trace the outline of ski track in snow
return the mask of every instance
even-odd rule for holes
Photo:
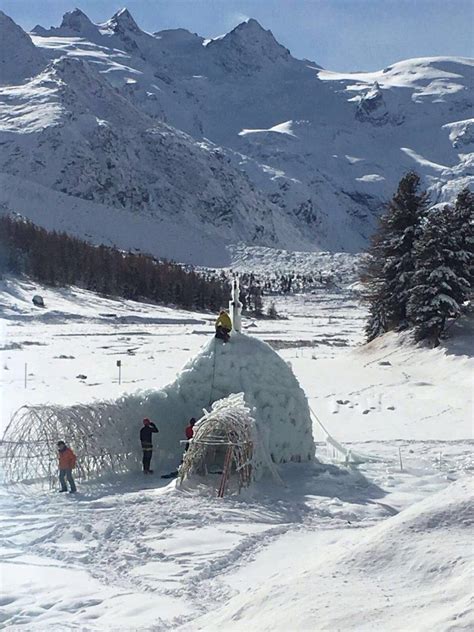
[[[202,488],[176,488],[174,483],[160,480],[159,449],[155,451],[156,478],[145,480],[137,473],[80,484],[78,496],[58,495],[35,484],[1,489],[0,558],[6,593],[0,604],[0,625],[12,629],[152,630],[197,629],[193,622],[248,590],[247,570],[263,582],[308,546],[312,556],[324,555],[325,543],[348,549],[369,529],[472,472],[474,465],[468,418],[470,358],[437,350],[414,353],[412,348],[390,344],[359,351],[364,314],[356,298],[344,289],[323,289],[315,294],[275,298],[277,310],[289,320],[245,322],[246,330],[271,343],[292,366],[313,407],[335,437],[353,450],[377,455],[381,460],[351,469],[332,467],[330,450],[318,442],[317,455],[329,464],[323,467],[291,464],[280,467],[286,487],[265,483],[239,497],[216,498]],[[158,388],[173,379],[182,364],[201,347],[212,326],[213,315],[198,314],[118,300],[102,299],[78,289],[56,291],[6,280],[0,290],[2,308],[2,390],[14,395],[1,405],[3,427],[12,411],[25,403],[89,401],[135,391],[137,383],[146,388]],[[47,308],[40,312],[29,303],[33,292],[44,295]],[[124,382],[118,386],[114,367],[117,356],[124,359]],[[29,364],[28,389],[23,386],[24,362]],[[316,441],[325,439],[318,426],[314,426]],[[89,377],[80,381],[75,376],[83,372]],[[456,366],[456,377],[448,377]],[[333,343],[343,338],[344,346]],[[399,450],[404,463],[400,469]]]

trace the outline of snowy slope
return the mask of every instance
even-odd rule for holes
[[[78,58],[64,57],[54,61],[40,74],[27,84],[3,88],[2,126],[3,148],[0,169],[12,176],[37,183],[56,191],[155,220],[154,232],[160,233],[159,222],[165,220],[190,225],[197,238],[209,236],[223,240],[231,233],[235,240],[279,243],[285,234],[292,234],[290,223],[280,220],[276,225],[273,205],[252,188],[246,178],[227,163],[211,144],[198,143],[187,135],[162,123],[154,122],[114,89],[91,65]],[[8,208],[19,211],[11,198]],[[46,222],[49,208],[43,212]]]
[[[141,30],[127,10],[121,10],[104,24],[94,24],[78,9],[66,14],[60,27],[34,28],[35,58],[53,61],[63,56],[83,63],[54,62],[45,72],[21,87],[14,76],[0,92],[3,137],[1,169],[8,174],[35,181],[61,192],[156,219],[168,218],[189,224],[203,240],[213,234],[230,243],[239,241],[296,250],[344,250],[357,253],[365,244],[383,204],[392,194],[401,176],[410,168],[419,171],[435,202],[449,201],[472,180],[472,147],[473,61],[465,58],[410,59],[375,73],[338,74],[322,70],[316,63],[296,59],[254,20],[246,21],[224,36],[210,41],[182,29],[148,33]],[[9,56],[2,43],[21,36],[21,29],[4,18],[0,48]],[[28,66],[32,51],[23,44],[19,51]],[[41,63],[26,73],[27,77],[45,68]]]
[[[191,264],[208,265],[219,267],[230,263],[225,241],[216,229],[205,232],[199,232],[192,217],[189,221],[181,219],[179,224],[172,218],[163,218],[157,219],[145,214],[134,213],[124,209],[113,208],[53,190],[40,184],[7,174],[0,174],[0,213],[14,208],[16,212],[46,229],[65,231],[96,245],[105,244],[124,250],[139,251],[150,254],[158,258],[165,258]]]
[[[371,529],[358,542],[340,541],[308,556],[300,550],[306,545],[312,550],[310,535],[298,543],[298,549],[287,550],[287,554],[293,556],[293,568],[280,572],[276,569],[262,587],[249,589],[231,600],[223,608],[181,629],[215,631],[224,629],[229,632],[249,630],[258,619],[258,629],[263,631],[312,630],[382,630],[390,631],[411,630],[436,632],[473,629],[474,617],[471,607],[472,553],[473,501],[472,478],[456,483]]]

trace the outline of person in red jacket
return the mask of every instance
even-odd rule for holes
[[[196,420],[193,416],[189,421],[189,425],[186,427],[185,431],[186,439],[188,440],[185,447],[185,451],[187,451],[189,447],[190,443],[190,441],[193,437],[194,433],[194,426],[196,422]]]
[[[59,479],[61,486],[60,492],[67,492],[66,477],[70,487],[70,493],[75,493],[77,490],[72,474],[72,470],[76,464],[76,456],[71,448],[67,447],[64,441],[58,441],[57,445],[58,449],[59,465]]]

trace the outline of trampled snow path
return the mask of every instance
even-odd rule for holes
[[[29,629],[45,629],[67,613],[67,626],[80,624],[89,629],[108,629],[125,616],[127,629],[140,629],[153,622],[157,629],[173,628],[224,604],[238,593],[231,578],[245,569],[246,565],[262,556],[267,560],[282,535],[311,534],[311,546],[324,548],[325,542],[336,540],[349,531],[372,526],[407,506],[446,486],[446,469],[453,480],[472,465],[468,444],[460,442],[450,446],[451,454],[439,467],[437,460],[439,444],[415,443],[412,455],[406,454],[405,472],[400,472],[397,464],[384,462],[365,466],[365,473],[291,465],[282,469],[288,488],[262,487],[253,497],[227,498],[224,502],[212,497],[174,489],[174,485],[130,475],[121,480],[83,485],[77,498],[33,488],[19,490],[2,498],[1,551],[6,594],[3,604],[3,625],[27,625]],[[392,457],[391,450],[381,442],[370,447],[383,456]],[[123,603],[130,595],[144,606],[142,613]],[[64,580],[50,576],[50,567],[65,569]],[[74,585],[74,591],[64,590],[60,581]],[[267,565],[258,571],[264,575],[271,570]]]
[[[334,435],[355,449],[382,457],[355,470],[288,465],[280,471],[288,487],[262,484],[249,495],[221,500],[194,490],[175,490],[173,482],[142,478],[141,473],[80,485],[78,496],[60,495],[32,485],[1,490],[0,549],[3,597],[0,603],[0,625],[13,629],[152,630],[199,629],[201,617],[224,608],[254,585],[263,585],[273,577],[282,582],[309,561],[323,561],[330,551],[350,550],[370,529],[470,473],[474,467],[469,419],[470,393],[468,385],[472,360],[457,349],[414,352],[394,339],[362,353],[353,347],[360,341],[363,313],[354,298],[340,290],[316,295],[277,299],[277,310],[288,315],[289,320],[259,322],[245,330],[271,342],[291,364],[312,405]],[[23,403],[89,401],[95,397],[113,397],[140,387],[159,387],[171,380],[185,361],[199,349],[212,326],[212,316],[100,298],[79,290],[58,292],[11,282],[1,292],[3,330],[8,333],[2,349],[2,391],[10,396],[2,405],[3,423],[13,409]],[[44,293],[47,308],[40,312],[30,304],[31,293]],[[117,385],[115,359],[124,360],[124,383]],[[354,604],[347,600],[340,605],[349,615]],[[27,389],[23,384],[24,362],[29,368]],[[319,444],[318,453],[324,458],[326,448]],[[321,441],[321,431],[315,426],[315,436]],[[398,462],[400,446],[404,471]],[[75,379],[82,372],[87,379]]]

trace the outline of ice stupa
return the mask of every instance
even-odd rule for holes
[[[314,458],[315,450],[310,412],[306,397],[290,367],[267,343],[239,331],[241,305],[238,300],[238,287],[236,283],[230,305],[234,326],[229,342],[225,343],[213,337],[202,348],[199,353],[186,364],[173,382],[159,390],[149,390],[127,395],[114,401],[96,402],[92,405],[31,407],[26,407],[17,414],[7,430],[28,451],[36,440],[54,445],[58,436],[64,437],[77,452],[80,475],[91,476],[102,471],[134,469],[142,456],[138,435],[142,418],[148,417],[158,425],[159,433],[155,440],[158,459],[153,458],[164,467],[176,467],[182,461],[184,429],[191,417],[202,418],[204,410],[210,411],[213,403],[235,394],[243,393],[245,404],[251,410],[264,451],[276,463],[308,461]],[[53,451],[50,460],[39,467],[25,457],[29,472],[33,466],[42,473],[50,471],[56,473],[56,457]],[[14,479],[16,464],[9,468]],[[15,460],[21,462],[21,455],[16,453]],[[22,437],[26,427],[28,436]]]
[[[251,409],[260,435],[265,443],[263,447],[275,463],[313,460],[315,450],[309,406],[305,395],[290,367],[268,344],[254,337],[241,333],[241,308],[238,281],[234,280],[229,310],[232,316],[233,330],[229,342],[225,343],[215,338],[206,343],[197,355],[186,364],[173,383],[158,391],[143,393],[138,403],[136,395],[125,397],[120,403],[120,409],[130,411],[129,418],[150,417],[157,421],[160,429],[159,443],[162,456],[178,459],[182,451],[183,430],[188,418],[201,418],[203,410],[210,410],[213,403],[234,394],[243,393],[246,405]]]
[[[314,445],[309,407],[304,393],[287,363],[266,343],[256,338],[233,331],[228,344],[213,338],[201,350],[181,371],[174,382],[158,391],[125,397],[119,404],[121,411],[128,411],[128,419],[153,418],[160,429],[158,440],[160,448],[167,456],[179,458],[182,448],[180,443],[187,420],[201,417],[204,409],[208,410],[214,402],[236,393],[244,393],[246,404],[253,410],[254,417],[272,460],[277,463],[310,460],[314,455]],[[136,433],[136,423],[132,432]]]

